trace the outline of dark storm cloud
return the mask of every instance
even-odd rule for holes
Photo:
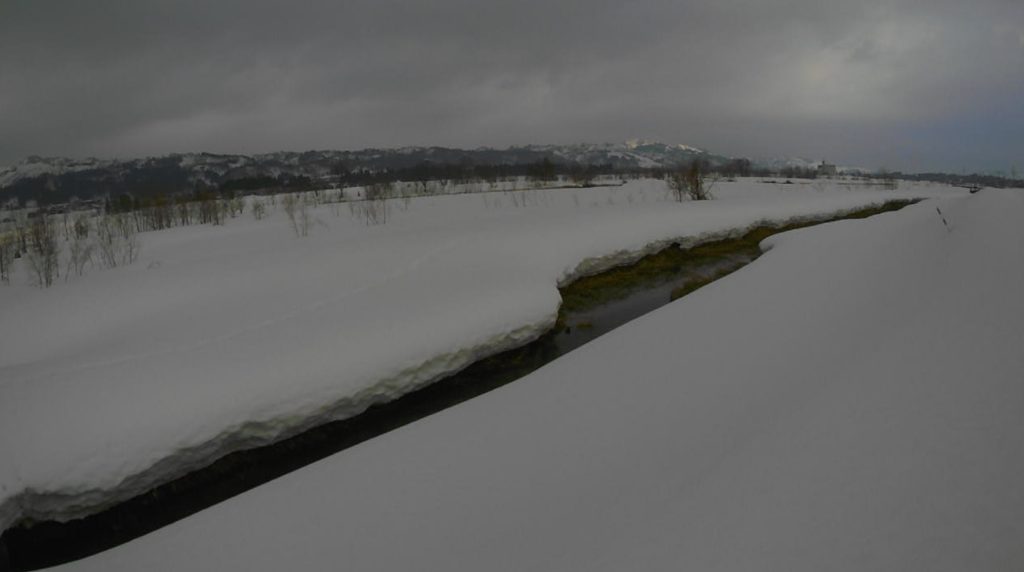
[[[1007,169],[1024,154],[1021,100],[1024,95],[1024,6],[1014,0],[904,2],[894,1],[757,0],[604,2],[483,1],[195,2],[9,0],[0,4],[0,164],[29,154],[127,156],[198,150],[232,152],[434,144],[463,146],[618,140],[638,136],[700,145],[731,154],[825,156],[870,167]]]

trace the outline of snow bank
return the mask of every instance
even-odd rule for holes
[[[262,221],[235,219],[225,227],[188,227],[145,235],[141,260],[133,266],[91,274],[44,291],[18,286],[0,291],[0,467],[0,529],[23,517],[64,520],[92,513],[208,463],[227,452],[271,442],[326,421],[346,417],[434,381],[482,357],[528,341],[552,325],[559,301],[556,283],[627,261],[681,238],[701,240],[766,220],[812,217],[893,198],[898,194],[820,186],[784,187],[745,182],[719,186],[719,200],[701,204],[668,202],[662,184],[648,181],[613,189],[561,190],[441,197],[394,202],[395,212],[386,226],[370,227],[322,206],[315,215],[322,222],[308,239],[294,239],[282,212]],[[921,187],[902,195],[935,194]]]

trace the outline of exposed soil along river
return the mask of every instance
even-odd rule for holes
[[[33,570],[78,559],[124,543],[322,458],[519,379],[534,370],[617,327],[748,264],[762,254],[757,244],[771,234],[841,219],[861,218],[901,208],[914,201],[891,201],[882,205],[820,221],[776,227],[757,227],[741,237],[712,242],[685,249],[673,246],[629,265],[577,280],[561,289],[563,301],[556,327],[527,345],[482,360],[434,384],[346,420],[331,422],[275,444],[229,454],[211,465],[95,515],[65,523],[41,522],[12,528],[4,533],[0,545],[0,571],[4,570],[3,553],[6,548],[10,570]]]

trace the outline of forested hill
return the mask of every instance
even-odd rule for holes
[[[622,171],[674,167],[700,158],[712,165],[721,165],[733,160],[694,147],[642,141],[614,144],[534,145],[504,149],[479,148],[470,150],[435,147],[416,147],[346,151],[279,152],[254,155],[228,155],[204,153],[173,154],[161,157],[123,160],[79,159],[31,157],[10,167],[0,169],[0,202],[34,200],[41,204],[63,203],[75,197],[82,200],[125,193],[140,197],[206,190],[247,190],[265,188],[298,188],[388,173],[399,173],[412,177],[466,176],[489,177],[527,174],[538,165],[551,165],[563,173],[573,168],[602,167],[609,170]]]

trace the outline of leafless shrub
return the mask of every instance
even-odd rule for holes
[[[511,199],[513,206],[520,208],[525,208],[529,206],[536,206],[543,202],[544,195],[540,194],[536,189],[530,189],[526,190],[510,190],[503,193]]]
[[[226,203],[230,216],[234,218],[244,213],[245,205],[245,201],[243,197],[239,196],[232,196]]]
[[[108,269],[121,265],[133,263],[137,258],[141,246],[135,227],[130,219],[124,215],[112,214],[105,214],[97,219],[95,226],[95,249],[99,256],[101,264]]]
[[[266,211],[266,206],[262,199],[258,197],[254,197],[250,208],[255,220],[260,220],[265,217]]]
[[[391,207],[388,200],[394,190],[390,183],[376,183],[368,185],[364,188],[365,199],[356,203],[350,203],[350,212],[367,225],[377,225],[386,224],[389,216]]]
[[[713,198],[711,191],[714,185],[714,181],[708,179],[706,166],[699,160],[695,160],[687,167],[668,174],[666,181],[676,201],[681,202],[687,198],[694,200],[708,200]]]
[[[296,219],[296,212],[298,205],[298,201],[294,194],[286,194],[282,199],[282,205],[291,226],[297,237],[299,236],[299,232]]]
[[[195,207],[194,203],[184,196],[180,196],[175,199],[175,210],[179,225],[186,226],[192,224],[192,221],[195,217]]]
[[[229,202],[218,198],[215,194],[209,192],[197,193],[198,213],[198,220],[200,224],[222,225],[230,210]]]
[[[296,194],[286,194],[282,199],[282,205],[288,218],[291,228],[297,237],[304,237],[308,236],[314,222],[310,214],[305,198],[301,197]]]
[[[32,274],[33,285],[43,288],[51,286],[59,274],[59,265],[60,245],[58,241],[58,230],[51,218],[41,213],[28,227],[28,242],[27,261]]]
[[[13,271],[15,257],[17,250],[17,241],[14,233],[2,233],[0,236],[0,283],[6,284],[10,284],[10,278]]]
[[[87,264],[91,264],[95,245],[89,240],[90,228],[90,218],[88,214],[82,213],[75,217],[72,227],[72,231],[68,240],[68,259],[65,271],[65,281],[71,275],[72,269],[78,277],[82,275]]]

